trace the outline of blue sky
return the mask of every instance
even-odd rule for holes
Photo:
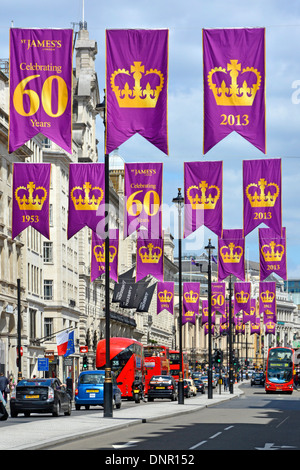
[[[118,0],[111,2],[100,0],[84,0],[84,19],[87,23],[90,39],[97,40],[98,52],[96,60],[96,68],[102,100],[105,86],[105,29],[116,28],[166,28],[170,29],[169,48],[169,77],[168,122],[170,156],[167,157],[137,134],[121,146],[119,151],[126,162],[155,161],[164,163],[164,204],[171,204],[172,198],[176,196],[178,187],[183,188],[183,161],[223,160],[223,225],[225,229],[242,228],[242,163],[243,159],[282,158],[283,202],[283,224],[287,229],[288,278],[300,277],[300,51],[300,2],[292,0],[286,3],[276,0],[251,0],[247,2],[215,0],[208,2],[204,0],[154,0],[150,1]],[[202,28],[219,28],[224,27],[266,27],[266,113],[267,155],[263,154],[239,135],[233,133],[218,144],[204,156],[202,152],[203,145]],[[0,1],[1,8],[0,27],[0,58],[9,58],[9,29],[13,21],[14,27],[69,28],[83,19],[83,0],[53,0],[49,2],[12,0],[8,2]],[[200,251],[210,238],[216,247],[217,241],[215,235],[207,229],[201,229],[192,243],[184,244],[184,248],[193,252]],[[258,228],[246,237],[246,253],[253,261],[258,261]],[[103,149],[103,127],[99,117],[98,131],[99,155]]]

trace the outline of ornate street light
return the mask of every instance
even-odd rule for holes
[[[182,209],[184,205],[184,198],[181,193],[181,188],[178,188],[178,196],[171,201],[177,206],[178,212],[178,247],[179,269],[179,342],[180,362],[180,366],[178,388],[178,404],[184,404],[184,395],[183,372],[183,364],[182,355],[183,351],[182,344],[182,250],[181,219]]]

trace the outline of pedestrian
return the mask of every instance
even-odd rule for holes
[[[5,401],[7,401],[7,393],[9,393],[9,381],[7,377],[1,372],[0,375],[0,390],[2,394]]]
[[[224,377],[224,391],[227,391],[228,385],[228,375],[227,373]]]
[[[5,401],[2,393],[0,390],[0,421],[8,420],[7,419],[8,417],[8,413],[6,409],[6,401]]]

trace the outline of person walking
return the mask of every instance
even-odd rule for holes
[[[228,385],[228,375],[227,373],[224,377],[224,391],[227,391]]]
[[[9,384],[9,381],[7,377],[1,372],[0,375],[0,390],[2,394],[5,401],[7,402],[7,396]]]

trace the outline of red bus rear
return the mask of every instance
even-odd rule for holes
[[[145,359],[144,357],[145,377],[145,394],[147,396],[150,379],[155,375],[170,375],[169,348],[162,346],[156,346],[145,346],[144,351]]]
[[[294,350],[290,348],[282,347],[269,348],[266,366],[265,383],[265,389],[266,393],[277,392],[287,392],[291,394],[293,392],[294,380]]]
[[[143,345],[137,341],[133,339],[121,337],[114,337],[110,339],[110,353],[111,365],[112,371],[117,375],[117,381],[122,383],[119,387],[123,398],[132,398],[132,384],[136,376],[139,377],[144,385],[144,360]],[[105,339],[98,342],[96,354],[96,369],[105,369],[106,359],[106,341]]]
[[[177,382],[179,381],[180,361],[180,352],[177,350],[171,350],[169,351],[170,357],[170,373]],[[187,353],[183,352],[182,354],[183,372],[183,378],[188,378],[189,374],[189,365]]]

